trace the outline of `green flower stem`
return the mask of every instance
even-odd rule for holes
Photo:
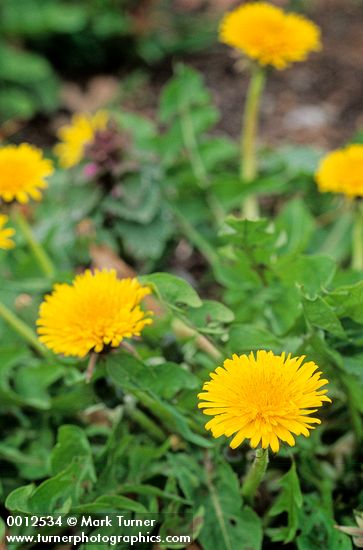
[[[53,264],[43,247],[35,238],[33,234],[32,230],[23,214],[22,214],[20,210],[15,210],[14,218],[18,226],[26,241],[33,253],[44,275],[52,279],[54,278],[56,272]]]
[[[218,256],[214,249],[208,242],[192,225],[181,212],[176,206],[169,203],[169,205],[175,216],[181,228],[185,235],[190,241],[201,253],[209,263],[211,266],[215,266],[218,262]]]
[[[250,184],[256,177],[257,173],[256,142],[260,104],[265,82],[265,71],[258,65],[253,68],[244,109],[241,142],[241,152],[240,177],[245,184]],[[249,196],[244,201],[242,207],[242,216],[252,219],[258,218],[259,214],[258,203],[255,197]]]
[[[354,216],[354,221],[352,239],[352,268],[361,271],[363,270],[363,218],[362,205],[357,201]]]
[[[184,145],[187,151],[191,166],[194,174],[201,188],[207,188],[209,185],[209,180],[206,168],[200,155],[196,138],[192,119],[188,108],[187,106],[179,107],[179,114],[182,133]]]
[[[199,349],[200,349],[208,355],[215,361],[221,361],[222,357],[221,351],[206,337],[193,328],[188,326],[185,322],[175,317],[172,322],[172,328],[176,336],[180,338],[194,338]]]
[[[194,176],[200,188],[205,190],[206,200],[211,211],[218,225],[220,225],[224,222],[225,214],[224,209],[214,195],[207,190],[210,185],[210,179],[205,165],[199,151],[198,144],[194,129],[193,121],[188,106],[179,106],[179,116],[183,141]]]
[[[12,328],[26,341],[42,355],[45,357],[49,356],[47,349],[41,344],[36,335],[27,324],[26,324],[20,319],[9,309],[0,301],[0,317],[2,317],[11,328]]]
[[[244,481],[242,488],[242,496],[249,504],[253,504],[254,498],[258,488],[265,474],[267,467],[269,458],[268,457],[268,449],[257,448],[256,452],[255,459]]]
[[[162,442],[166,440],[167,436],[159,426],[143,412],[134,405],[128,404],[126,406],[126,410],[131,419],[144,429],[151,437],[157,441]]]
[[[162,402],[159,401],[143,390],[135,389],[129,392],[147,409],[149,409],[153,416],[157,417],[166,430],[170,430],[170,424],[174,421],[170,414],[169,410],[165,406]],[[196,432],[198,432],[202,435],[205,435],[205,429],[197,424],[192,418],[188,418],[187,423],[190,428]]]

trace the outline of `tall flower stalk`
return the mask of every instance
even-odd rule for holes
[[[16,209],[14,216],[15,221],[26,242],[28,245],[38,263],[40,268],[46,277],[53,279],[55,277],[56,271],[54,265],[52,261],[43,247],[37,240],[34,235],[32,230],[26,218],[20,210]]]
[[[265,81],[265,68],[270,66],[279,70],[287,68],[291,63],[304,61],[310,52],[321,49],[320,30],[313,22],[298,14],[286,13],[281,9],[267,2],[249,2],[238,7],[224,16],[221,22],[219,35],[220,41],[236,49],[254,63],[245,107],[241,143],[241,155],[240,176],[244,183],[249,184],[257,177],[256,145],[256,138],[260,103]],[[242,216],[254,219],[259,215],[257,198],[251,195],[242,203]]]
[[[352,241],[352,268],[356,270],[363,271],[363,216],[362,205],[360,201],[355,202],[354,220],[353,224]]]
[[[0,317],[23,339],[41,354],[41,355],[46,356],[49,354],[45,347],[41,344],[36,335],[27,324],[20,319],[4,304],[0,301]]]
[[[257,172],[256,140],[261,99],[265,82],[265,70],[257,64],[252,70],[251,77],[246,100],[243,118],[241,141],[240,168],[240,177],[245,184],[249,184],[256,178]],[[243,201],[241,214],[248,219],[255,219],[259,217],[259,209],[257,200],[255,196],[250,195]]]

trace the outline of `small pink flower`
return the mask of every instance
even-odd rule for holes
[[[88,178],[92,178],[96,175],[98,171],[98,167],[96,163],[88,163],[84,168],[84,175]]]

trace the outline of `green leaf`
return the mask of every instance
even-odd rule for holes
[[[351,245],[351,238],[353,219],[353,213],[351,210],[347,211],[342,211],[335,217],[333,222],[327,229],[325,239],[320,243],[319,252],[322,254],[332,257],[336,262],[341,263],[347,260],[350,255]],[[343,271],[338,274],[343,276]]]
[[[234,319],[234,313],[228,308],[225,305],[213,300],[203,300],[201,307],[191,310],[188,315],[188,318],[191,322],[200,332],[215,333],[223,330],[223,325],[231,323]]]
[[[184,389],[194,389],[200,386],[198,378],[179,364],[168,362],[153,366],[148,366],[143,373],[143,378],[144,386],[155,392],[158,396],[166,399],[170,399],[175,396],[178,392]]]
[[[225,224],[221,230],[220,235],[224,241],[239,246],[242,250],[246,251],[257,260],[268,263],[268,259],[271,254],[271,248],[275,240],[275,236],[268,220],[259,220],[253,221],[230,216],[225,220]]]
[[[82,514],[100,513],[105,514],[120,511],[132,511],[136,513],[146,513],[149,511],[143,505],[135,500],[119,495],[103,495],[92,502],[71,508],[73,513]]]
[[[107,358],[107,370],[112,380],[125,391],[129,392],[136,396],[144,407],[148,408],[152,414],[158,418],[169,431],[178,433],[188,441],[203,447],[211,447],[212,443],[200,436],[194,433],[189,426],[188,418],[174,404],[170,404],[160,398],[147,384],[146,380],[149,374],[148,369],[142,362],[131,356],[126,354],[121,354],[117,356],[111,356]]]
[[[260,220],[254,221],[242,219],[231,216],[226,219],[225,223],[220,232],[220,236],[227,245],[219,252],[224,261],[220,262],[216,267],[216,279],[229,288],[236,288],[237,291],[244,287],[254,288],[260,286],[267,286],[268,282],[268,273],[272,257],[275,247],[276,238],[273,227],[268,220]]]
[[[52,408],[56,411],[66,414],[71,414],[85,409],[95,402],[95,396],[91,385],[85,385],[83,381],[74,385],[71,389],[67,388],[61,390],[52,400]]]
[[[169,306],[174,309],[180,310],[182,307],[187,306],[194,308],[198,308],[203,304],[196,292],[187,281],[173,275],[165,273],[152,273],[154,274],[139,277],[140,282],[151,286],[159,298]]]
[[[18,0],[15,3],[10,0],[4,0],[3,4],[2,21],[2,30],[9,35],[27,37],[33,37],[44,36],[50,32],[61,33],[73,33],[82,29],[87,21],[87,13],[83,6],[73,5],[62,1],[52,2],[39,2],[36,0]]]
[[[37,488],[33,485],[28,485],[17,489],[10,494],[6,502],[7,507],[11,510],[15,510],[24,513],[49,514],[64,512],[64,505],[70,506],[72,502],[76,504],[79,500],[84,490],[82,486],[87,477],[84,470],[84,462],[81,460],[74,460],[65,469],[55,476],[48,479],[42,483]]]
[[[345,332],[340,322],[338,317],[331,306],[322,297],[318,297],[312,300],[303,297],[303,304],[304,314],[308,322],[315,327],[320,328],[342,338],[346,338]]]
[[[62,512],[68,511],[70,503],[77,504],[82,496],[87,486],[89,490],[95,480],[95,475],[90,446],[82,430],[78,426],[64,425],[59,429],[58,441],[53,450],[51,459],[54,476],[46,480],[37,487],[30,485],[18,488],[9,495],[6,504],[9,509],[25,513],[51,513],[62,510]]]
[[[141,179],[139,173],[136,178],[130,178],[125,181],[122,186],[123,191],[122,200],[115,201],[114,197],[108,196],[102,202],[102,209],[116,218],[137,222],[141,224],[149,224],[155,217],[159,210],[161,197],[158,186],[154,183]]]
[[[154,122],[150,119],[135,113],[123,111],[121,113],[118,109],[112,112],[112,115],[118,122],[120,126],[120,131],[125,130],[130,133],[136,146],[141,149],[145,148],[145,146],[149,146],[150,142],[156,138],[157,134]]]
[[[165,209],[162,208],[154,219],[147,224],[143,224],[119,219],[115,221],[114,228],[114,232],[121,240],[127,251],[134,257],[142,260],[149,259],[157,259],[161,256],[168,241],[172,233],[169,216]]]
[[[304,496],[304,506],[300,511],[300,527],[302,532],[296,539],[296,545],[298,550],[319,550],[323,549],[336,550],[352,550],[353,546],[350,537],[340,532],[334,527],[336,523],[335,519],[322,504],[321,496],[316,494],[308,494]]]
[[[170,464],[171,471],[171,475],[174,476],[187,499],[193,502],[196,492],[202,484],[203,476],[203,472],[200,465],[194,456],[183,453],[169,453],[168,458],[168,464]]]
[[[276,219],[276,232],[279,233],[279,253],[292,254],[290,253],[303,252],[306,248],[312,235],[315,225],[314,220],[302,199],[296,199],[287,203]]]
[[[85,464],[82,458],[74,459],[66,468],[55,476],[50,478],[39,485],[30,496],[28,502],[30,511],[34,513],[45,514],[50,514],[55,513],[63,507],[66,502],[75,505],[79,502],[84,492],[83,483],[89,479],[88,471],[88,467],[84,468]]]
[[[25,514],[29,512],[29,508],[28,501],[35,488],[35,484],[31,484],[19,487],[10,493],[5,501],[5,505],[8,510],[15,512],[19,512]]]
[[[27,365],[19,369],[16,374],[14,381],[15,389],[29,404],[44,409],[49,409],[51,406],[51,397],[48,389],[50,385],[61,378],[64,372],[64,367],[60,365],[50,365],[42,364],[34,366],[27,364]]]
[[[336,268],[336,263],[331,257],[316,255],[314,256],[302,256],[295,258],[290,258],[283,256],[276,264],[275,268],[284,282],[293,285],[300,286],[306,295],[313,298],[323,290],[327,288],[331,282],[334,276]]]
[[[70,464],[75,457],[83,458],[85,466],[89,467],[89,472],[95,480],[95,476],[92,463],[92,456],[90,444],[83,430],[77,426],[73,425],[63,425],[59,428],[58,433],[57,442],[52,452],[51,460],[52,472],[55,475],[64,470],[67,465]]]
[[[261,520],[253,510],[247,506],[243,507],[238,478],[227,463],[219,463],[211,478],[207,481],[208,491],[203,497],[197,499],[197,504],[205,509],[204,523],[199,538],[201,544],[204,550],[216,550],[216,542],[218,542],[218,550],[260,550],[262,546],[262,525]]]
[[[173,494],[151,485],[145,484],[140,484],[128,483],[126,484],[122,484],[118,489],[120,493],[128,493],[126,494],[134,493],[142,495],[163,498],[167,500],[174,500],[183,503],[188,502],[183,498],[176,494]]]
[[[16,118],[22,118],[26,119],[31,117],[35,112],[37,108],[37,101],[26,91],[11,85],[6,87],[6,89],[0,90],[0,120],[4,121]]]
[[[21,349],[13,347],[1,347],[0,352],[2,360],[0,362],[0,397],[4,406],[11,404],[20,405],[27,403],[26,399],[15,392],[12,387],[12,381],[13,371],[20,364],[29,363],[32,359],[30,353],[25,349]]]
[[[264,312],[266,318],[271,325],[272,331],[279,336],[284,335],[292,328],[297,320],[301,315],[302,311],[301,306],[301,298],[298,288],[283,285],[270,286],[271,294]]]
[[[159,110],[159,118],[162,123],[170,122],[172,118],[178,115],[180,111],[191,106],[205,105],[210,102],[210,93],[204,86],[201,74],[189,67],[183,64],[178,64],[175,71],[175,75],[166,85],[161,95]]]
[[[337,289],[328,295],[327,300],[330,304],[335,306],[336,313],[340,317],[349,317],[358,323],[363,324],[363,281],[361,281],[356,284],[344,286]]]
[[[0,46],[0,72],[4,80],[23,84],[27,84],[43,80],[53,76],[52,68],[45,58],[33,53],[26,52],[1,43]]]
[[[230,328],[229,348],[232,353],[246,353],[254,350],[265,349],[274,351],[278,353],[282,350],[283,345],[281,340],[272,334],[269,330],[248,324],[235,324]]]
[[[271,153],[275,156],[276,159],[280,159],[283,163],[288,176],[291,177],[296,177],[304,175],[311,176],[315,173],[319,161],[322,156],[322,152],[321,152],[315,148],[306,146],[304,147],[300,145],[296,146],[286,145]]]
[[[363,389],[361,383],[360,376],[354,375],[342,374],[340,381],[345,385],[346,405],[348,407],[353,407],[363,415]]]
[[[216,137],[212,138],[208,138],[205,142],[200,143],[199,149],[200,155],[204,164],[209,171],[213,170],[221,164],[230,161],[236,157],[238,150],[234,141],[232,141],[226,137]]]
[[[270,530],[272,534],[272,540],[275,542],[282,542],[286,543],[291,542],[294,538],[299,525],[299,511],[302,507],[303,499],[300,487],[299,479],[297,475],[295,463],[293,462],[288,473],[283,476],[280,483],[282,488],[280,493],[268,513],[271,516],[276,516],[286,511],[288,520],[287,526]]]

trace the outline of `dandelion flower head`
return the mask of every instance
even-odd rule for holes
[[[347,196],[352,197],[363,196],[363,145],[359,144],[353,144],[347,146],[343,149],[332,151],[322,159],[316,174],[316,178],[318,189],[322,192],[328,192],[341,193]]]
[[[332,401],[325,395],[328,391],[319,389],[329,382],[325,379],[321,379],[317,364],[311,361],[304,363],[304,356],[293,358],[284,354],[275,355],[270,351],[258,351],[256,355],[233,355],[232,359],[225,360],[223,365],[210,374],[211,380],[206,382],[199,396],[200,401],[199,406],[205,414],[213,417],[206,425],[206,429],[211,430],[213,437],[234,436],[229,445],[234,449],[245,440],[249,438],[251,447],[255,448],[261,443],[262,448],[271,447],[272,451],[277,452],[280,446],[280,441],[286,442],[291,446],[295,445],[293,434],[309,436],[309,430],[314,428],[313,424],[320,424],[320,419],[308,415],[316,412],[324,401]]]
[[[101,352],[106,344],[117,348],[124,338],[131,338],[139,335],[144,327],[152,322],[149,316],[140,307],[141,300],[151,292],[149,288],[140,284],[135,278],[118,279],[115,270],[92,271],[88,270],[76,277],[72,284],[56,284],[52,293],[46,296],[40,307],[39,318],[37,322],[40,341],[56,353],[68,356],[84,357],[91,350]]]
[[[54,152],[58,156],[60,164],[62,168],[70,168],[78,164],[82,160],[86,148],[88,144],[92,143],[97,132],[101,131],[106,129],[109,118],[108,112],[103,111],[99,111],[93,115],[85,113],[78,113],[73,116],[70,124],[63,126],[58,130],[57,135],[60,141],[54,148]]]
[[[304,61],[310,52],[321,50],[320,29],[308,19],[296,13],[286,13],[281,9],[266,2],[250,2],[239,7],[225,15],[220,26],[220,41],[243,52],[248,57],[259,62],[262,66],[271,65],[278,69],[284,69],[294,62]]]
[[[22,204],[28,203],[29,199],[40,200],[42,196],[41,190],[47,187],[46,178],[53,173],[53,165],[51,161],[43,158],[43,154],[41,150],[27,143],[23,143],[19,145],[9,145],[0,148],[0,198],[6,202],[16,201]]]

